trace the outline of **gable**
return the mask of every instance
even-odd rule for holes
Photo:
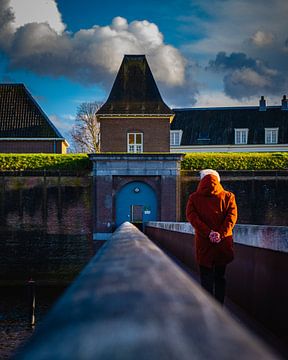
[[[23,84],[0,84],[0,138],[56,138],[63,139],[62,135],[59,132],[44,113],[40,107],[33,98]]]

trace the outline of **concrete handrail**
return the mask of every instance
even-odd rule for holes
[[[288,253],[288,226],[276,226],[262,225],[240,224],[236,224],[234,230],[234,242],[240,244],[250,246],[277,251],[284,252]],[[187,222],[162,222],[152,221],[145,224],[148,226],[176,232],[192,234],[194,235],[195,231],[191,224]]]
[[[275,355],[249,333],[239,325],[195,283],[155,245],[135,227],[129,223],[123,223],[91,261],[59,301],[36,331],[30,342],[16,358],[21,360],[64,359],[105,359],[146,360],[179,359],[183,360],[200,359],[276,359]]]

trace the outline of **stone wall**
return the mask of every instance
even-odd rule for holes
[[[12,176],[2,173],[0,177],[0,242],[1,246],[0,259],[0,282],[5,282],[10,280],[19,281],[25,281],[31,277],[38,281],[63,281],[70,280],[75,277],[93,254],[91,202],[91,176],[76,176],[72,174],[52,174],[36,173],[32,176],[23,172]]]

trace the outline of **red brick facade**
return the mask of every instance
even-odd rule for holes
[[[64,141],[58,140],[4,140],[0,141],[0,153],[58,153],[56,154],[66,153],[67,146]]]
[[[143,152],[170,152],[170,118],[166,116],[160,118],[156,117],[140,117],[134,118],[130,117],[110,117],[108,118],[100,116],[101,142],[101,152],[127,152],[127,133],[134,132],[138,132],[143,133]]]

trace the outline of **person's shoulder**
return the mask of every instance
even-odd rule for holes
[[[224,189],[225,196],[226,198],[233,199],[235,198],[235,194],[232,192],[225,190]]]
[[[196,191],[195,192],[191,192],[189,195],[189,200],[191,199],[195,199],[193,198],[197,197],[197,195],[198,195]]]

